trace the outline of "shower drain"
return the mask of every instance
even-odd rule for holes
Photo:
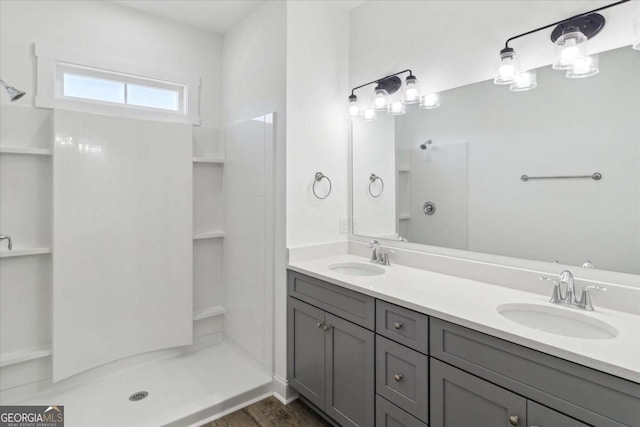
[[[142,400],[146,398],[149,394],[147,391],[138,391],[129,396],[129,400],[134,402]]]

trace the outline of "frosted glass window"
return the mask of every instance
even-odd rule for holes
[[[64,73],[64,96],[88,99],[92,100],[116,103],[125,104],[125,84],[121,82],[85,76],[81,76],[72,74]]]
[[[179,103],[180,95],[178,91],[176,90],[157,88],[132,84],[127,84],[127,104],[131,105],[154,108],[169,110],[174,111],[179,111]]]

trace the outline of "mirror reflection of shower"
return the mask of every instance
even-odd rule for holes
[[[419,146],[421,150],[426,150],[431,146],[432,142],[432,140],[430,139],[428,139]]]
[[[11,86],[4,81],[0,79],[0,86],[2,86],[7,92],[12,102],[17,100],[23,97],[26,93],[26,92],[20,90],[15,88],[16,87]]]

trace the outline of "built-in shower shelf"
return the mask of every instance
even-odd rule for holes
[[[211,307],[195,311],[193,318],[194,321],[205,319],[217,316],[224,315],[226,311],[225,311],[224,307],[220,306]]]
[[[52,252],[52,248],[46,247],[38,247],[36,248],[17,248],[10,251],[6,249],[2,249],[0,252],[0,258],[5,258],[21,256],[38,255],[43,254],[47,254]]]
[[[35,155],[41,155],[48,156],[52,155],[52,149],[36,148],[25,147],[9,146],[0,146],[0,153],[7,154],[12,154]]]
[[[38,359],[51,356],[52,352],[51,348],[42,348],[40,349],[36,349],[22,350],[8,353],[0,355],[0,367],[3,367]]]
[[[399,215],[398,218],[398,220],[410,220],[411,218],[411,216],[409,215]]]
[[[216,232],[202,233],[194,234],[193,239],[194,240],[211,239],[222,238],[226,235],[224,231],[214,231]]]
[[[205,163],[220,164],[224,164],[225,160],[221,158],[200,157],[194,157],[193,160],[194,163]]]

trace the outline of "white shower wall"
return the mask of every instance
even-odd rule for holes
[[[225,226],[223,301],[225,309],[225,334],[237,343],[264,366],[268,371],[272,371],[272,341],[271,334],[273,322],[273,276],[274,254],[272,250],[274,235],[274,114],[269,114],[225,128],[226,147],[225,170]]]
[[[53,376],[54,382],[102,364],[145,352],[191,344],[193,323],[192,194],[192,165],[191,126],[111,117],[65,111],[55,111],[54,180],[53,329]]]

